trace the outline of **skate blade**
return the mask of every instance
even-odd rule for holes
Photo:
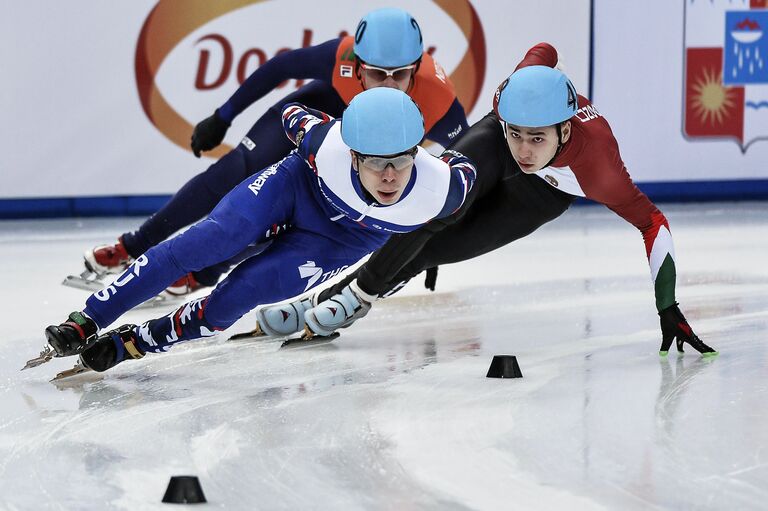
[[[235,334],[229,337],[226,341],[240,341],[258,339],[266,339],[271,337],[259,330],[257,331],[256,329],[251,331]]]
[[[91,369],[86,367],[78,360],[74,367],[70,369],[57,373],[55,377],[50,380],[50,382],[59,382],[68,378],[79,375],[85,373],[94,373]]]
[[[97,292],[101,290],[105,287],[105,283],[103,281],[105,275],[100,275],[85,269],[79,276],[70,275],[66,277],[62,283],[62,285],[66,286],[91,292]]]
[[[235,334],[228,338],[228,341],[235,341],[257,339],[272,338],[267,333],[262,330],[258,322],[257,321],[256,326],[253,330],[248,332],[244,332]]]
[[[62,285],[94,293],[101,291],[106,287],[107,283],[102,280],[105,276],[101,276],[91,279],[70,275],[65,278]],[[161,294],[150,299],[136,306],[135,309],[146,308],[152,308],[167,305],[173,306],[182,302],[184,298],[183,296],[168,296]]]
[[[303,334],[302,336],[288,339],[282,343],[280,349],[292,349],[296,348],[314,346],[327,344],[334,340],[340,336],[339,332],[335,332],[327,336],[314,335],[310,336]]]
[[[28,360],[25,365],[21,370],[23,370],[39,366],[50,361],[50,360],[56,356],[56,353],[50,345],[46,345],[40,353],[38,357]]]
[[[101,291],[110,283],[103,280],[109,275],[109,273],[99,274],[87,269],[78,276],[70,275],[65,278],[62,285],[95,293]],[[146,308],[151,308],[168,305],[172,306],[184,302],[188,295],[171,295],[164,292],[136,306],[135,309]]]
[[[134,309],[148,309],[165,306],[175,306],[180,304],[186,301],[184,296],[169,296],[164,294],[160,294],[134,307]]]

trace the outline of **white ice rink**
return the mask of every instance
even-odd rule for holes
[[[440,268],[437,293],[425,293],[418,278],[401,294],[377,304],[369,316],[329,345],[282,350],[278,341],[224,342],[225,336],[175,347],[171,352],[121,364],[112,371],[56,386],[47,380],[74,361],[59,359],[24,372],[18,370],[44,346],[43,328],[82,308],[87,293],[58,285],[65,275],[81,270],[81,252],[138,225],[140,219],[28,221],[0,221],[0,275],[3,335],[0,344],[0,510],[144,510],[177,508],[160,502],[171,475],[198,475],[209,503],[192,508],[239,510],[468,510],[628,510],[669,509],[756,510],[768,507],[768,203],[664,205],[675,241],[680,306],[703,341],[720,351],[719,358],[703,359],[691,349],[683,356],[658,357],[660,333],[642,237],[634,228],[603,207],[577,207],[531,236],[474,261]],[[484,377],[494,354],[516,354],[524,375],[523,379],[491,379]],[[161,308],[125,314],[121,322],[137,322],[166,313]],[[253,327],[251,313],[225,334]]]

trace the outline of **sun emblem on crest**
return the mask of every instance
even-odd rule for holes
[[[704,69],[702,74],[693,86],[694,95],[692,103],[693,108],[701,123],[708,122],[712,125],[718,124],[722,124],[729,110],[735,106],[732,90],[722,85],[722,72],[718,73],[713,69]]]

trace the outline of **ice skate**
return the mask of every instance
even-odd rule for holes
[[[175,282],[160,294],[135,307],[137,309],[148,308],[152,308],[160,306],[173,306],[182,301],[186,295],[204,287],[195,280],[191,273]],[[86,269],[78,276],[71,275],[66,277],[62,283],[63,285],[86,291],[90,293],[95,293],[100,291],[110,284],[113,276],[111,272],[98,273],[88,268],[87,257],[86,252]]]
[[[98,336],[96,340],[88,345],[80,354],[79,362],[84,368],[99,372],[105,371],[128,359],[141,359],[145,354],[137,345],[137,340],[135,332],[136,325],[127,324]]]
[[[240,341],[263,338],[271,338],[271,336],[262,330],[260,324],[257,319],[256,326],[253,330],[245,332],[238,333],[233,335],[228,338],[228,341]]]
[[[143,357],[144,353],[136,346],[135,325],[124,325],[116,329],[102,334],[81,353],[79,359],[72,368],[58,373],[49,381],[56,382],[86,373],[101,373],[127,359],[138,359]]]
[[[228,339],[232,341],[265,338],[285,338],[301,331],[304,327],[304,312],[312,306],[311,298],[307,297],[288,303],[263,307],[256,312],[256,326],[254,330],[233,335]]]
[[[174,282],[166,288],[165,292],[172,297],[181,297],[192,293],[204,287],[205,287],[197,281],[192,273],[188,273]]]
[[[80,275],[70,275],[66,276],[62,283],[62,285],[91,292],[91,293],[99,291],[105,287],[106,283],[104,280],[107,274],[98,274],[86,268]]]
[[[125,270],[133,260],[126,250],[120,238],[116,244],[98,246],[84,253],[84,271],[78,275],[68,275],[61,284],[93,293],[99,291],[105,287],[106,283],[104,279],[108,275],[118,274]]]
[[[84,262],[86,269],[98,275],[122,273],[133,261],[133,257],[129,255],[122,241],[121,237],[115,244],[98,246],[84,253]]]
[[[89,373],[93,371],[86,367],[78,360],[73,368],[59,372],[49,382],[59,382],[62,380],[85,373]]]
[[[79,354],[91,343],[95,341],[98,328],[92,320],[80,312],[75,312],[70,314],[67,321],[59,325],[52,325],[46,328],[45,335],[48,343],[40,352],[39,356],[28,361],[22,369],[23,370],[38,366],[48,362],[55,357],[65,357]]]
[[[158,295],[135,307],[137,309],[152,308],[164,306],[172,307],[186,300],[187,295],[191,294],[202,288],[207,287],[199,283],[194,277],[192,273],[189,273],[173,283]]]
[[[334,332],[329,335],[317,335],[304,324],[303,312],[312,306],[311,298],[306,298],[291,303],[262,308],[257,313],[257,322],[254,330],[237,334],[231,336],[227,341],[245,341],[249,340],[272,341],[282,341],[280,349],[325,344],[339,337],[339,332]]]
[[[281,345],[281,349],[291,349],[328,344],[340,336],[339,332],[333,332],[327,335],[316,335],[306,324],[300,336],[292,337],[284,341]]]
[[[82,352],[90,342],[95,341],[98,328],[94,321],[80,312],[77,311],[70,314],[67,321],[59,325],[52,325],[46,328],[45,333],[48,342],[55,352],[55,356],[62,357],[76,355]]]

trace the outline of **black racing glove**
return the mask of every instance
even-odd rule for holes
[[[221,118],[217,109],[213,114],[196,125],[191,136],[191,147],[195,156],[199,158],[202,151],[208,151],[213,149],[218,146],[222,142],[230,124]]]
[[[686,319],[678,307],[679,303],[675,303],[671,306],[666,308],[659,312],[662,335],[662,342],[659,355],[666,356],[674,338],[676,338],[677,352],[684,353],[683,346],[684,342],[689,344],[704,356],[713,356],[719,354],[715,350],[703,343],[693,331]]]

